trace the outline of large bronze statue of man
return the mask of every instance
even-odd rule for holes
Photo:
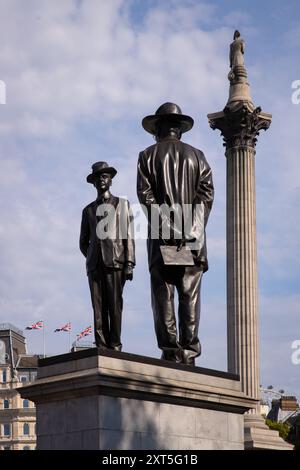
[[[138,162],[137,191],[139,200],[148,217],[148,258],[151,281],[151,291],[155,328],[159,348],[162,349],[162,359],[194,365],[196,357],[200,355],[201,349],[198,333],[200,314],[200,290],[202,275],[208,268],[205,235],[205,228],[213,202],[214,192],[211,169],[204,156],[203,152],[181,141],[181,135],[191,129],[194,121],[191,117],[184,115],[176,104],[166,103],[159,107],[155,114],[144,118],[142,124],[145,130],[155,136],[156,143],[140,153]],[[174,306],[174,291],[176,287],[178,294],[178,310],[179,332],[177,330]],[[184,261],[185,255],[180,261],[179,252],[184,247],[189,248],[191,261]],[[166,224],[170,228],[168,240],[162,229]],[[176,248],[167,259],[165,247]],[[180,224],[175,224],[174,219],[183,222],[183,230],[179,233]],[[157,232],[157,216],[158,210],[159,216],[158,236],[154,236]],[[166,207],[175,208],[172,214],[165,210]]]
[[[126,199],[119,198],[111,194],[110,189],[112,178],[116,175],[117,171],[105,162],[98,162],[92,165],[92,173],[87,176],[87,182],[93,184],[97,191],[97,199],[84,208],[82,216],[80,239],[80,250],[86,258],[86,265],[94,314],[95,338],[97,347],[121,351],[122,346],[121,339],[121,326],[123,302],[123,288],[126,280],[132,280],[135,263],[135,249],[133,225],[133,220],[129,203]]]

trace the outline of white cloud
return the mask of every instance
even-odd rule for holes
[[[208,18],[212,7],[191,2],[188,9],[175,2],[172,10],[158,8],[151,10],[141,29],[133,29],[124,10],[125,2],[120,0],[105,1],[91,0],[79,4],[74,1],[56,2],[51,3],[30,1],[22,9],[19,2],[6,3],[3,15],[13,17],[16,24],[23,28],[5,26],[1,37],[6,39],[0,43],[0,50],[4,56],[2,64],[7,85],[7,104],[0,127],[2,134],[9,132],[42,137],[57,135],[82,119],[118,119],[134,115],[147,108],[152,112],[153,104],[159,104],[164,96],[183,101],[194,110],[194,96],[198,97],[197,110],[211,102],[211,96],[215,96],[215,103],[221,102],[224,75],[227,67],[220,45],[227,42],[229,33],[225,28],[216,29],[213,33],[199,29],[198,23]]]

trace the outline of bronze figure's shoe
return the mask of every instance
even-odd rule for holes
[[[182,362],[182,358],[181,354],[179,350],[178,351],[174,350],[175,351],[163,351],[161,358],[161,359],[177,363],[181,363]]]

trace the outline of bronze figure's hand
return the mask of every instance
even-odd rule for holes
[[[125,275],[125,279],[131,281],[133,280],[133,266],[129,265],[125,265],[124,270]]]

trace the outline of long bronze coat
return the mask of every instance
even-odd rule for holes
[[[203,272],[208,269],[205,228],[213,202],[214,190],[211,169],[202,151],[182,142],[176,138],[169,136],[141,152],[138,159],[137,192],[140,203],[146,208],[149,226],[148,240],[147,244],[149,268],[156,262],[162,262],[159,246],[163,243],[169,243],[161,239],[151,239],[151,205],[155,204],[180,205],[191,205],[193,213],[192,228],[190,236],[202,241],[198,249],[193,251],[195,262],[203,267]],[[201,209],[194,211],[196,206]]]
[[[94,271],[97,267],[97,265],[101,254],[101,262],[105,267],[119,269],[123,269],[125,264],[128,263],[135,265],[135,247],[133,225],[132,220],[133,218],[128,200],[111,195],[109,199],[105,201],[105,204],[115,210],[112,222],[114,226],[116,236],[109,236],[103,239],[99,239],[96,230],[100,218],[96,214],[98,206],[102,203],[96,200],[85,207],[82,213],[82,218],[80,236],[80,249],[86,258],[86,263],[87,273]]]

